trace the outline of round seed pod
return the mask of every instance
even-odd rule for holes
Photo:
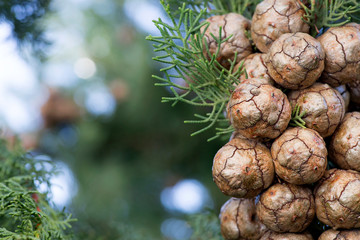
[[[226,68],[229,68],[230,66],[229,60],[234,60],[235,52],[237,53],[236,61],[238,62],[244,58],[252,53],[252,49],[250,40],[245,36],[245,31],[250,31],[251,26],[251,22],[240,14],[232,13],[228,13],[230,14],[213,16],[205,20],[210,23],[208,27],[206,25],[201,28],[200,31],[203,32],[205,31],[204,36],[205,40],[204,44],[207,44],[209,51],[211,55],[209,56],[206,48],[204,47],[203,53],[210,59],[212,55],[216,53],[219,47],[217,41],[210,35],[213,34],[217,38],[219,38],[219,28],[222,27],[221,32],[221,40],[225,39],[231,35],[234,35],[225,42],[221,44],[218,56],[217,57],[218,62]]]
[[[360,80],[356,80],[358,81],[354,81],[348,84],[349,89],[350,91],[351,101],[357,104],[360,104]]]
[[[360,239],[360,230],[350,230],[338,231],[330,229],[326,231],[321,234],[318,240],[356,240]]]
[[[239,133],[248,138],[265,138],[272,139],[277,137],[286,129],[291,117],[291,111],[289,102],[285,94],[280,90],[270,85],[264,79],[254,78],[252,79],[248,79],[240,83],[231,96],[227,107],[227,111],[230,121],[234,127]]]
[[[360,203],[359,205],[360,197],[360,173],[352,170],[331,169],[331,170],[326,171],[322,179],[321,179],[314,192],[315,196],[316,214],[318,219],[325,224],[329,225],[335,230],[339,228],[347,229],[358,228],[360,227]]]
[[[260,240],[313,240],[313,237],[308,233],[279,233],[271,231],[267,231],[262,237]]]
[[[329,146],[329,155],[332,161],[333,161],[343,169],[351,169],[355,170],[360,171],[360,112],[352,112],[346,114],[343,120],[338,127],[333,135],[332,139]]]
[[[304,16],[305,12],[296,0],[264,0],[257,5],[255,12],[252,19],[251,36],[256,46],[261,52],[266,53],[274,41],[282,35],[282,34],[289,33],[303,32],[308,33],[310,28],[308,24],[303,21],[302,18]]]
[[[326,137],[332,135],[336,128],[343,118],[345,111],[345,104],[343,99],[339,92],[329,86],[330,85],[319,83],[315,83],[314,85],[308,88],[301,90],[291,91],[288,96],[292,109],[296,108],[296,105],[300,106],[300,112],[306,111],[306,113],[303,118],[306,124],[305,126],[312,129],[316,130],[322,137]]]
[[[327,166],[327,152],[326,145],[322,137],[314,130],[306,128],[297,127],[286,130],[280,137],[275,140],[271,148],[271,152],[274,164],[276,174],[282,179],[290,183],[299,185],[304,184],[310,184],[319,180],[323,175]]]
[[[274,82],[269,75],[267,67],[265,63],[266,54],[257,53],[247,56],[244,60],[243,67],[246,71],[248,78],[261,78],[267,80],[270,85],[274,85]],[[247,75],[243,74],[239,77],[241,82],[245,80],[246,80],[246,76]],[[234,71],[238,70],[238,69],[242,63],[243,62],[239,62],[234,68]]]
[[[277,84],[289,89],[303,89],[312,85],[321,75],[323,71],[325,54],[321,45],[320,42],[308,34],[299,32],[297,33],[288,33],[281,36],[274,42],[269,50],[266,62],[269,74]]]
[[[257,240],[264,234],[267,229],[258,219],[256,214],[255,199],[247,199],[231,198],[222,206],[219,218],[221,223],[221,232],[223,236],[226,240]]]
[[[334,87],[351,82],[360,80],[360,24],[350,23],[340,27],[333,27],[328,30],[318,38],[322,45],[326,54],[325,63],[325,68],[321,80],[326,83]]]
[[[269,149],[257,141],[238,138],[235,138],[230,141],[217,152],[214,158],[212,170],[213,178],[220,190],[226,195],[241,198],[252,198],[256,196],[264,189],[270,186],[274,177],[274,170],[273,163]]]
[[[345,110],[347,113],[349,106],[351,97],[350,93],[347,88],[346,85],[341,85],[337,87],[334,88],[341,94],[342,98],[343,97],[345,105]],[[359,95],[358,95],[360,99],[360,88],[359,89]],[[359,104],[360,102],[360,101],[359,99]]]
[[[300,232],[304,231],[314,218],[315,214],[315,209],[314,198],[310,189],[300,186],[287,183],[281,184],[279,183],[272,186],[263,193],[262,194],[258,203],[257,204],[257,213],[260,220],[263,224],[271,230],[277,232]]]

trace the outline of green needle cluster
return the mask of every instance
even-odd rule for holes
[[[163,1],[161,1],[171,23],[165,23],[161,19],[153,21],[160,32],[162,36],[148,36],[147,39],[153,42],[154,50],[158,55],[152,59],[164,65],[161,70],[162,76],[152,76],[159,81],[155,86],[169,87],[173,96],[167,97],[163,97],[162,102],[171,102],[173,106],[179,102],[183,102],[198,107],[202,107],[206,113],[195,114],[196,119],[185,121],[187,123],[195,123],[202,124],[205,126],[191,135],[196,135],[217,125],[218,131],[216,137],[229,132],[230,130],[228,121],[224,115],[225,108],[232,91],[238,82],[239,77],[242,72],[240,67],[237,71],[233,72],[236,61],[236,57],[231,63],[230,69],[226,69],[220,65],[217,60],[218,52],[213,55],[210,54],[207,44],[204,44],[204,32],[200,32],[201,27],[207,27],[208,23],[203,21],[207,9],[202,10],[196,15],[193,10],[186,8],[185,2],[180,9],[179,19],[175,19],[171,11],[170,6]],[[216,41],[218,47],[232,36],[225,38],[221,37],[221,27],[219,30],[219,36],[212,36]],[[182,79],[187,83],[183,85],[177,84],[173,79]],[[209,60],[207,56],[212,56]]]
[[[298,126],[299,127],[306,128],[306,123],[302,118],[306,115],[306,111],[304,111],[300,112],[300,106],[296,105],[294,109],[292,111],[290,123],[290,126],[294,126],[294,127]]]
[[[233,72],[236,61],[236,57],[232,63],[230,69],[223,68],[216,59],[221,45],[233,36],[221,37],[221,26],[217,37],[212,35],[218,47],[218,52],[211,55],[204,39],[204,31],[199,31],[202,27],[206,29],[209,23],[204,20],[210,16],[235,12],[251,19],[256,6],[261,0],[207,0],[203,1],[193,0],[178,1],[174,0],[160,0],[162,5],[170,21],[170,24],[160,19],[152,21],[160,32],[160,36],[148,36],[147,40],[153,42],[154,51],[157,55],[152,59],[164,66],[160,70],[161,74],[152,76],[158,81],[155,86],[169,87],[172,96],[162,98],[162,102],[171,102],[173,107],[180,102],[202,108],[193,120],[184,121],[187,123],[197,123],[203,126],[191,135],[195,135],[210,129],[215,129],[215,136],[209,140],[232,133],[233,129],[230,125],[225,113],[226,105],[235,85],[239,83],[239,76],[247,72],[241,66],[237,71]],[[311,25],[313,36],[329,27],[340,26],[352,21],[360,23],[360,3],[356,0],[316,0],[307,1],[297,0],[305,10],[304,21]],[[305,113],[299,113],[297,107],[293,113],[291,124],[304,127],[305,123],[301,120]],[[177,84],[175,79],[183,79],[186,84]],[[211,56],[210,60],[207,56]]]
[[[311,0],[309,5],[302,2],[307,2],[298,0],[301,5],[306,13],[303,20],[309,24],[312,28],[312,32],[314,36],[317,35],[322,28],[333,27],[341,26],[351,21],[358,22],[360,21],[360,2],[357,0]]]
[[[51,239],[72,239],[69,230],[74,219],[68,214],[63,211],[59,211],[52,208],[46,193],[41,194],[37,191],[35,183],[40,184],[46,184],[50,187],[49,179],[56,172],[55,168],[47,169],[53,164],[49,161],[37,160],[27,155],[19,146],[18,142],[14,149],[9,150],[5,141],[0,138],[0,239],[6,240]]]

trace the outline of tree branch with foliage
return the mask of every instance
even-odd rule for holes
[[[38,21],[44,17],[46,13],[50,11],[50,4],[51,0],[8,0],[6,1],[0,1],[0,22],[4,22],[8,23],[11,27],[12,32],[12,36],[17,40],[20,46],[27,44],[31,44],[33,52],[39,56],[43,56],[43,47],[48,44],[48,43],[44,36],[44,31],[43,27]]]
[[[215,136],[209,140],[232,132],[233,128],[224,114],[227,103],[235,84],[239,83],[239,76],[247,72],[241,67],[233,73],[235,60],[230,65],[230,69],[226,69],[217,62],[218,52],[213,54],[209,60],[204,52],[209,55],[208,45],[204,43],[204,32],[199,31],[201,27],[209,25],[204,19],[215,14],[225,14],[231,12],[237,12],[249,18],[253,15],[256,5],[261,1],[255,0],[242,1],[236,0],[227,1],[221,0],[198,1],[194,0],[180,1],[170,0],[166,1],[162,0],[161,3],[170,21],[169,23],[161,19],[152,21],[160,32],[160,36],[148,36],[147,40],[153,41],[154,50],[157,55],[153,59],[164,66],[160,71],[162,75],[153,75],[155,79],[159,81],[155,86],[168,87],[174,96],[168,97],[163,97],[162,102],[171,102],[173,106],[181,102],[205,109],[206,113],[199,113],[194,116],[198,119],[185,121],[185,123],[194,123],[205,125],[191,135],[195,135],[210,129],[216,129]],[[309,24],[315,34],[328,27],[344,25],[351,20],[359,23],[360,3],[354,0],[327,0],[306,2],[298,0],[305,12],[303,20]],[[213,36],[219,49],[224,42],[232,36],[222,39],[220,27],[218,36]],[[175,80],[180,78],[186,81],[185,85],[177,84]]]
[[[71,228],[71,222],[76,221],[71,216],[63,211],[54,210],[50,204],[48,197],[48,192],[42,193],[38,192],[37,187],[41,184],[46,184],[49,189],[50,184],[49,181],[50,177],[57,173],[52,162],[43,160],[37,160],[24,152],[20,147],[19,143],[16,143],[14,149],[9,150],[5,141],[1,139],[0,142],[0,229],[0,239],[72,239],[69,229]]]
[[[312,27],[312,32],[314,36],[319,33],[322,28],[341,26],[351,21],[360,22],[360,3],[356,0],[311,0],[309,4],[303,3],[307,1],[302,1],[298,0],[302,7],[306,13],[303,19],[306,22]]]
[[[218,54],[212,55],[211,60],[207,58],[203,50],[205,47],[208,55],[211,55],[207,46],[203,40],[204,36],[204,32],[200,32],[200,28],[209,24],[206,22],[201,22],[204,18],[207,9],[200,10],[199,14],[195,14],[193,10],[186,8],[185,2],[180,9],[181,13],[178,20],[173,17],[171,13],[170,6],[163,1],[161,2],[170,19],[170,24],[164,22],[160,19],[154,22],[162,36],[157,37],[147,36],[148,40],[155,42],[154,46],[155,52],[160,54],[152,59],[166,65],[166,67],[160,70],[165,76],[152,76],[161,82],[156,86],[169,87],[174,96],[170,97],[163,97],[162,102],[172,102],[173,107],[179,102],[183,102],[195,106],[210,109],[208,113],[194,115],[199,119],[186,121],[186,123],[195,123],[204,124],[205,126],[191,135],[195,135],[213,127],[218,123],[218,131],[216,137],[232,131],[232,127],[228,127],[228,122],[223,113],[234,86],[238,81],[240,70],[233,72],[236,59],[230,63],[230,69],[226,69],[220,65],[217,60]],[[231,37],[222,38],[220,28],[219,37],[213,36],[219,46]],[[174,79],[181,78],[186,82],[185,86],[177,84]],[[225,128],[220,128],[225,125]]]

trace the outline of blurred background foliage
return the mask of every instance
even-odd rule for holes
[[[65,207],[78,221],[72,224],[75,237],[82,239],[221,239],[217,217],[220,207],[226,200],[212,181],[211,170],[213,156],[223,143],[219,141],[206,142],[211,133],[190,137],[196,126],[182,124],[184,120],[191,119],[195,111],[192,107],[179,104],[174,108],[160,102],[162,96],[171,95],[167,89],[154,87],[155,80],[150,77],[161,68],[151,60],[153,54],[151,45],[144,38],[149,34],[158,35],[150,20],[162,14],[159,2],[155,0],[118,1],[112,0],[82,0],[14,1],[0,3],[0,14],[7,15],[6,22],[12,26],[13,36],[24,45],[31,43],[23,52],[34,52],[42,61],[41,65],[31,57],[27,57],[27,64],[32,67],[36,79],[34,92],[25,96],[41,95],[40,100],[36,102],[32,115],[40,116],[29,130],[13,130],[9,125],[5,113],[1,113],[3,124],[22,138],[24,147],[37,154],[44,154],[61,166],[66,174],[55,183],[61,185],[60,193],[53,194],[54,208]],[[17,17],[21,11],[28,16],[42,19],[35,24],[26,18]],[[19,85],[14,91],[15,96],[20,91],[24,86]],[[29,2],[33,8],[24,7],[25,2]],[[24,104],[35,104],[26,99]],[[57,201],[56,197],[60,197],[63,201]]]

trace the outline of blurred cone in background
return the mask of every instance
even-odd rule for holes
[[[109,86],[112,94],[118,103],[125,101],[129,96],[129,89],[128,85],[125,80],[121,79],[117,79],[112,81],[111,81]]]
[[[80,107],[74,102],[74,100],[66,97],[57,90],[49,87],[49,97],[46,103],[42,106],[41,110],[41,114],[43,119],[45,128],[51,128],[63,123],[72,123],[77,121],[80,117],[82,115]]]

